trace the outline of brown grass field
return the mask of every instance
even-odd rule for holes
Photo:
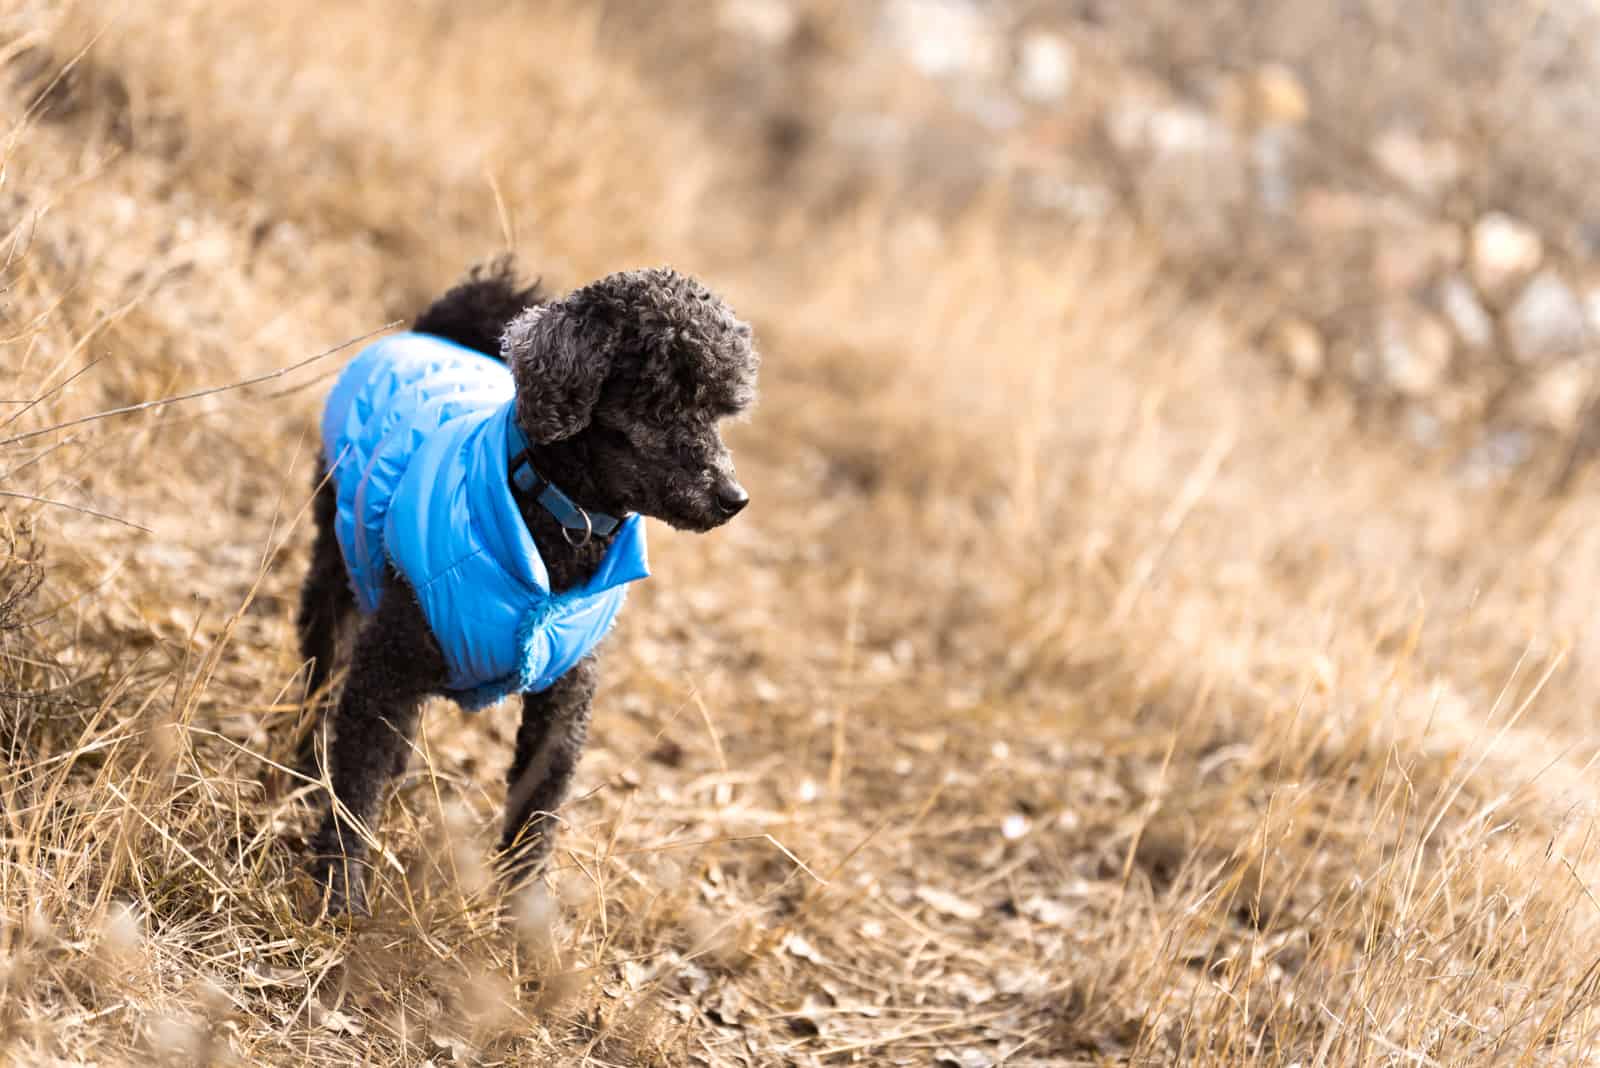
[[[1555,497],[1523,480],[1467,479],[1458,463],[1371,432],[1336,393],[1314,397],[1246,350],[1235,310],[1177,278],[1136,226],[1030,226],[995,188],[950,205],[800,173],[778,184],[750,136],[667,69],[675,20],[575,3],[177,0],[161,5],[0,1],[0,743],[0,1051],[6,1064],[337,1065],[1600,1065],[1600,843],[1596,842],[1600,487],[1583,474]],[[700,539],[652,526],[653,570],[607,645],[601,705],[546,889],[508,903],[487,877],[515,712],[430,708],[412,771],[387,810],[373,919],[317,924],[298,849],[312,814],[282,768],[305,680],[293,633],[320,396],[360,339],[406,318],[470,264],[509,245],[559,288],[626,266],[668,262],[703,276],[753,322],[764,357],[761,404],[731,438],[754,504],[737,523]]]

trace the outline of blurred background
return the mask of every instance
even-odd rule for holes
[[[698,4],[369,0],[138,4],[0,1],[0,745],[0,1050],[10,1063],[881,1065],[1593,1064],[1597,1045],[1594,769],[1600,651],[1594,632],[1600,213],[1589,184],[1600,152],[1600,9],[1579,0],[1192,4],[1169,0],[710,0]],[[517,717],[509,704],[468,720],[440,702],[386,818],[374,919],[349,930],[311,922],[298,849],[311,816],[281,766],[306,679],[293,634],[321,395],[365,337],[405,322],[473,264],[506,249],[557,292],[625,267],[667,263],[700,276],[752,322],[764,358],[759,407],[729,435],[752,508],[703,539],[651,526],[653,571],[609,642],[593,734],[546,888],[507,903],[486,874]]]

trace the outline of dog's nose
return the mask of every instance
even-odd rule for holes
[[[735,482],[729,482],[718,488],[716,495],[717,504],[723,515],[730,517],[741,511],[749,503],[749,495],[743,487]]]

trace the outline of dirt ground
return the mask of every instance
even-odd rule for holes
[[[1600,927],[1593,763],[1600,664],[1591,618],[1600,569],[1596,486],[1584,475],[1558,496],[1372,435],[1339,395],[1312,395],[1246,350],[1229,307],[1185,284],[1135,227],[1040,225],[995,191],[950,207],[773,168],[771,134],[728,121],[645,46],[671,29],[586,5],[292,0],[128,5],[0,1],[0,232],[0,715],[5,839],[0,854],[0,1047],[8,1064],[324,1065],[1477,1065],[1600,1064]],[[430,706],[412,770],[387,810],[372,918],[346,926],[315,922],[299,849],[313,815],[282,770],[305,682],[293,630],[321,393],[364,338],[404,321],[474,261],[509,247],[559,290],[622,267],[666,262],[701,275],[753,323],[764,360],[758,409],[729,435],[753,505],[733,524],[702,538],[650,527],[652,569],[607,644],[594,729],[546,887],[508,902],[488,876],[516,710]]]

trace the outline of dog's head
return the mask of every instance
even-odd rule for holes
[[[567,440],[581,445],[605,507],[645,514],[682,529],[708,531],[736,515],[749,502],[718,429],[722,419],[739,414],[754,401],[758,362],[750,329],[718,297],[694,279],[665,268],[613,273],[559,300],[527,309],[507,327],[501,347],[517,383],[517,420],[532,443],[546,445]]]

